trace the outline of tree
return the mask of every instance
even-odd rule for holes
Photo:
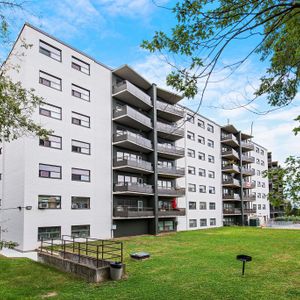
[[[272,188],[269,193],[268,198],[270,202],[274,207],[278,207],[283,204],[284,204],[287,199],[291,204],[296,205],[300,205],[300,157],[291,156],[286,159],[285,163],[285,167],[279,167],[270,169],[265,173],[265,177],[267,177],[272,184]]]
[[[38,107],[42,100],[42,98],[35,95],[33,89],[30,90],[23,88],[20,82],[13,82],[8,75],[9,70],[13,68],[17,69],[19,67],[6,64],[2,62],[2,66],[0,74],[0,141],[11,141],[21,136],[30,134],[45,137],[51,132],[43,128],[34,122],[31,117],[34,110]],[[16,9],[20,10],[23,9],[22,4],[15,1],[0,1],[0,45],[9,45],[9,25],[6,17],[9,13],[13,13]],[[24,50],[30,46],[23,42]],[[19,53],[18,55],[23,55]]]
[[[226,69],[230,69],[232,73],[238,68],[254,53],[260,55],[260,60],[268,65],[265,74],[260,79],[260,84],[256,89],[252,98],[248,103],[255,101],[258,97],[265,96],[269,105],[273,107],[284,107],[292,102],[299,88],[300,76],[300,1],[266,0],[268,1],[252,0],[185,0],[177,3],[171,10],[175,15],[177,22],[169,34],[159,31],[155,33],[151,41],[143,41],[142,47],[152,52],[157,52],[163,55],[172,67],[172,71],[167,75],[167,84],[188,98],[194,98],[199,91],[199,81],[204,82],[200,94],[200,105],[213,73],[217,70],[225,51],[232,45],[238,46],[245,40],[251,40],[253,46],[243,58],[223,66]],[[300,127],[293,130],[296,134],[300,131]],[[300,121],[299,115],[296,121]],[[172,57],[176,58],[173,63]]]

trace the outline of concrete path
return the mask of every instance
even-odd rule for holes
[[[2,255],[6,257],[17,258],[21,257],[22,258],[28,258],[32,260],[37,261],[37,252],[34,251],[30,252],[23,252],[17,251],[13,249],[6,248],[2,248],[4,249],[0,250],[0,255]]]

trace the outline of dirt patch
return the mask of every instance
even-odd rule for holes
[[[57,292],[50,292],[46,294],[41,296],[42,299],[48,298],[55,297],[58,295]]]

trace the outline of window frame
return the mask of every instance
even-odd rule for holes
[[[60,91],[62,91],[62,79],[49,73],[45,72],[41,70],[39,70],[39,83],[47,87]],[[57,88],[52,85],[51,86],[52,81],[46,78],[41,77],[41,73],[46,75],[50,77],[52,77],[58,80],[59,80],[60,84],[59,82],[59,88]],[[50,85],[45,84],[44,85],[43,80],[49,81],[50,83]],[[53,83],[57,84],[54,82],[53,82]]]
[[[42,139],[40,136],[39,141],[39,146],[46,148],[54,149],[58,150],[62,150],[62,137],[60,136],[54,135],[50,135],[49,133],[48,137],[55,137],[60,139],[60,147],[52,147],[51,144],[52,141],[50,141],[47,139]],[[50,146],[44,145],[46,144],[42,145],[41,142],[42,141],[44,141],[44,143],[46,142],[50,142]]]
[[[57,179],[62,179],[62,166],[49,164],[39,163],[39,178]],[[53,167],[58,167],[60,170],[59,175],[60,173],[60,177],[51,177],[51,174],[53,171],[40,170],[40,167],[41,165]],[[50,176],[41,176],[41,172],[49,172]],[[59,172],[55,172],[53,173],[57,173]]]
[[[80,126],[86,128],[91,128],[91,120],[90,116],[84,115],[80,113],[74,112],[76,111],[71,111],[71,124],[78,126]],[[88,126],[82,125],[82,122],[81,121],[83,120],[73,117],[73,113],[74,114],[84,117],[88,118],[89,122],[88,121]],[[74,123],[73,120],[74,119],[80,120],[80,124]]]
[[[78,57],[72,56],[71,57],[71,68],[76,70],[80,72],[89,76],[90,76],[90,64],[85,62],[85,61],[82,60],[77,58]],[[75,62],[73,60],[77,61],[83,64],[88,66],[87,71],[88,69],[88,73],[82,71],[82,66]],[[73,65],[79,66],[80,69],[76,68],[73,67]]]
[[[62,50],[40,39],[39,42],[39,53],[40,53],[56,61],[61,62],[62,62]],[[51,51],[41,46],[41,43],[45,44],[45,45],[58,51],[59,53],[59,59],[53,58],[55,57],[51,56]],[[45,52],[49,51],[50,55],[46,54],[46,53],[41,51],[41,47]]]
[[[87,169],[78,168],[72,167],[71,170],[71,181],[80,182],[91,182],[91,171]],[[75,170],[86,171],[88,171],[88,180],[83,180],[82,181],[81,176],[85,176],[87,175],[77,174],[73,174],[74,169]],[[74,176],[76,175],[80,175],[80,180],[77,179],[76,180]]]
[[[71,152],[81,154],[87,155],[91,155],[91,144],[86,142],[80,141],[79,140],[71,139]],[[81,147],[73,145],[73,142],[76,142],[88,145],[88,148],[84,148],[84,149],[88,149],[88,153],[86,153],[79,151],[75,151],[74,152],[73,147],[76,147],[81,149],[84,147]]]

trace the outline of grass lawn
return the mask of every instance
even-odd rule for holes
[[[156,237],[148,236],[124,239],[125,257],[125,262],[127,266],[128,279],[117,282],[109,282],[102,284],[89,284],[68,274],[60,272],[54,269],[26,259],[11,259],[0,257],[0,299],[91,299],[196,299],[231,299],[300,299],[300,231],[294,230],[282,230],[251,228],[224,228],[185,232]],[[247,263],[245,276],[241,277],[241,263],[235,260],[236,254],[247,254],[253,256],[253,262]],[[134,251],[147,251],[151,253],[151,258],[144,261],[134,261],[129,258],[129,253]]]

